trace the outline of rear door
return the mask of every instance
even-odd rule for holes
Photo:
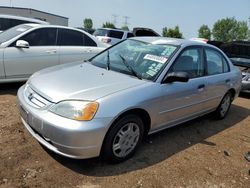
[[[4,53],[4,61],[6,74],[6,78],[26,78],[35,72],[44,68],[52,66],[59,64],[58,48],[59,47],[55,46],[56,42],[56,38],[57,28],[39,28],[34,30],[20,38],[17,40],[26,40],[29,44],[29,48],[17,48],[15,45],[16,41],[8,47],[5,48]]]
[[[96,42],[89,37],[85,34],[81,32],[75,30],[67,29],[59,29],[58,36],[59,56],[59,58],[60,64],[77,61],[81,61],[90,59],[92,57],[97,54],[100,50],[97,46]]]
[[[207,88],[208,90],[207,95],[208,99],[206,104],[207,108],[214,108],[218,106],[222,98],[225,94],[230,88],[230,84],[232,80],[229,66],[227,61],[224,57],[218,50],[211,48],[206,47],[205,50],[205,58],[207,66],[207,74],[206,78],[208,83]]]

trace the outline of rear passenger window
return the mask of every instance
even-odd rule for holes
[[[59,29],[58,38],[58,45],[63,46],[97,46],[96,42],[86,35],[84,33],[73,30],[65,29]]]
[[[224,57],[220,53],[215,50],[211,49],[205,49],[206,54],[207,70],[207,74],[210,75],[219,74],[230,71],[227,63]]]
[[[24,40],[28,42],[30,46],[54,46],[56,43],[56,33],[57,29],[53,28],[43,28],[39,29],[32,31],[24,36],[18,39],[20,40]]]
[[[170,68],[170,72],[187,72],[190,78],[194,78],[203,76],[205,71],[204,65],[202,59],[202,52],[201,54],[202,49],[200,48],[189,48],[184,50],[174,63],[172,67]]]
[[[120,31],[116,31],[110,30],[108,36],[111,37],[115,38],[122,39],[124,32]]]
[[[64,29],[59,29],[58,38],[58,45],[63,46],[83,46],[83,37],[82,33],[74,30]]]
[[[84,45],[87,46],[97,46],[96,42],[86,35],[83,34],[84,40]]]

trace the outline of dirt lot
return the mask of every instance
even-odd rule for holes
[[[113,165],[103,163],[99,159],[83,160],[74,160],[61,157],[50,152],[43,148],[24,128],[20,120],[16,104],[16,93],[21,84],[0,84],[0,187],[68,187],[89,188],[110,187],[114,188],[119,187],[157,187],[155,188],[167,187],[250,187],[250,163],[244,157],[245,153],[250,151],[250,97],[246,95],[235,100],[226,119],[221,121],[215,121],[211,114],[195,120],[151,136],[142,145],[140,149],[133,158],[121,164]]]

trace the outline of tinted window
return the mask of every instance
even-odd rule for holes
[[[22,23],[27,23],[27,21],[19,20],[15,19],[1,18],[0,19],[0,30],[6,30],[17,25],[24,24]]]
[[[87,35],[83,34],[84,40],[84,45],[87,46],[97,46],[96,42],[89,37]]]
[[[26,23],[36,23],[34,22],[29,21],[25,20],[22,20],[7,18],[0,18],[0,31],[3,31],[18,25]]]
[[[28,42],[30,46],[52,46],[56,44],[56,33],[57,29],[53,28],[43,28],[39,29],[32,31],[24,36],[18,39],[20,40],[24,40]]]
[[[128,38],[134,37],[133,33],[128,33],[127,35],[127,39]]]
[[[63,46],[97,46],[96,42],[89,37],[83,33],[78,31],[66,29],[59,29],[58,38],[58,45]]]
[[[200,48],[189,48],[185,50],[184,50],[174,63],[170,70],[170,72],[186,72],[188,73],[190,78],[193,78],[203,76],[205,71],[204,65],[202,59],[202,49]]]
[[[64,29],[59,29],[58,38],[58,45],[65,46],[83,46],[84,42],[83,44],[83,37],[82,33],[74,30]]]
[[[124,32],[120,31],[116,31],[110,30],[108,34],[109,37],[118,38],[118,39],[122,39]]]
[[[227,63],[225,59],[222,55],[222,54],[215,50],[211,49],[205,49],[206,54],[207,70],[207,74],[210,75],[219,74],[224,72],[228,72],[229,70],[228,64]]]

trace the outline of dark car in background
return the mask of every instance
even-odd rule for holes
[[[250,92],[250,42],[248,41],[236,41],[225,43],[224,43],[220,41],[208,41],[207,43],[211,44],[218,47],[219,48],[227,55],[235,66],[239,67],[242,72],[242,87],[241,91],[244,92]]]

